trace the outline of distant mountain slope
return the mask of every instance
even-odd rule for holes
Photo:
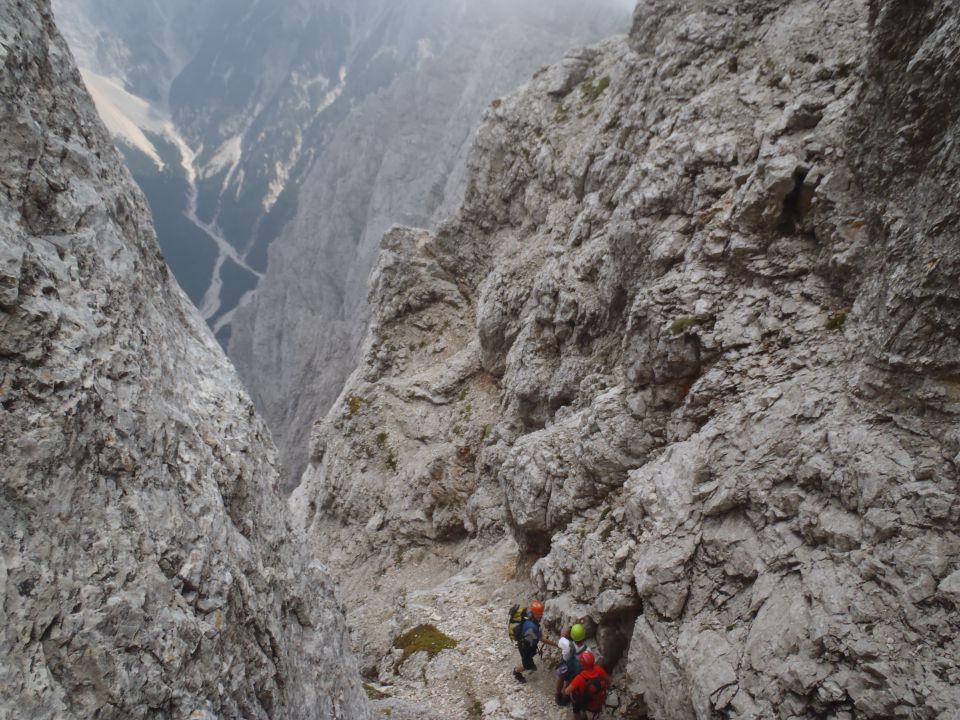
[[[386,1],[324,3],[295,0],[201,0],[195,3],[134,0],[119,5],[111,0],[58,0],[57,11],[95,100],[157,216],[160,242],[178,278],[214,329],[224,330],[240,298],[255,287],[266,266],[266,249],[295,209],[297,183],[351,105],[388,82],[395,71],[395,52],[380,53],[393,11]]]
[[[271,245],[269,267],[251,303],[236,312],[229,352],[261,411],[265,413],[295,485],[307,460],[311,422],[325,413],[355,365],[367,315],[367,280],[382,233],[393,223],[427,225],[458,201],[464,184],[466,151],[483,111],[497,97],[529,78],[543,63],[559,59],[570,46],[627,29],[630,19],[622,4],[604,0],[587,5],[574,1],[453,3],[442,0],[399,3],[385,17],[378,62],[393,68],[391,80],[382,90],[355,101],[350,112],[317,150],[316,160],[301,184],[296,213],[280,238]]]

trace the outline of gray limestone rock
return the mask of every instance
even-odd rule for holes
[[[0,455],[2,459],[0,517],[0,635],[0,717],[46,718],[242,717],[247,718],[370,718],[346,639],[343,616],[326,571],[303,551],[279,500],[275,451],[228,361],[163,264],[145,201],[133,185],[83,88],[70,54],[54,26],[48,2],[0,1],[1,190],[0,195]]]
[[[545,598],[587,614],[627,707],[644,705],[652,718],[765,717],[947,718],[960,706],[958,478],[957,301],[960,164],[958,92],[960,76],[958,17],[949,2],[758,0],[740,2],[648,0],[638,7],[631,36],[597,45],[578,86],[559,97],[571,63],[546,71],[487,113],[470,155],[466,197],[456,216],[432,234],[396,229],[385,245],[371,297],[373,320],[362,362],[326,421],[294,506],[321,547],[352,536],[354,551],[331,558],[347,577],[366,559],[405,545],[444,551],[440,507],[461,518],[484,508],[457,528],[480,545],[506,527],[521,545]],[[357,451],[398,428],[388,472]],[[457,437],[463,439],[462,494],[449,493]]]

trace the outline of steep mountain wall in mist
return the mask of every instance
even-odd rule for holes
[[[0,491],[0,560],[2,657],[0,661],[0,716],[23,718],[370,718],[346,641],[343,615],[326,572],[307,555],[279,500],[275,450],[227,359],[164,265],[143,196],[134,186],[84,89],[68,48],[56,31],[48,1],[0,1],[1,186],[0,197]]]

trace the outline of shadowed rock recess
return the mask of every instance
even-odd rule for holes
[[[0,716],[14,718],[369,718],[354,664],[345,650],[343,617],[324,569],[308,562],[278,500],[274,448],[224,355],[164,266],[143,198],[133,185],[83,88],[70,54],[54,28],[48,1],[0,1],[0,168],[0,460],[0,580],[2,587],[0,682]]]
[[[314,437],[313,461],[290,504],[346,583],[357,577],[349,604],[365,666],[385,681],[387,607],[374,613],[379,574],[398,565],[401,578],[416,578],[418,558],[452,548],[492,546],[507,530],[518,542],[553,621],[586,615],[622,695],[620,716],[661,718],[953,718],[960,705],[960,501],[958,491],[960,388],[960,16],[949,0],[644,0],[628,36],[576,51],[488,110],[470,158],[466,198],[456,217],[434,233],[398,228],[386,234],[370,292],[373,320],[362,363]]]

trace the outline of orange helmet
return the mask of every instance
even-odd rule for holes
[[[542,602],[537,600],[532,602],[530,609],[531,612],[534,617],[539,620],[542,616],[544,611],[544,606]]]
[[[584,670],[588,670],[594,667],[595,663],[595,658],[591,651],[588,650],[583,652],[579,655],[579,659],[581,666]]]

